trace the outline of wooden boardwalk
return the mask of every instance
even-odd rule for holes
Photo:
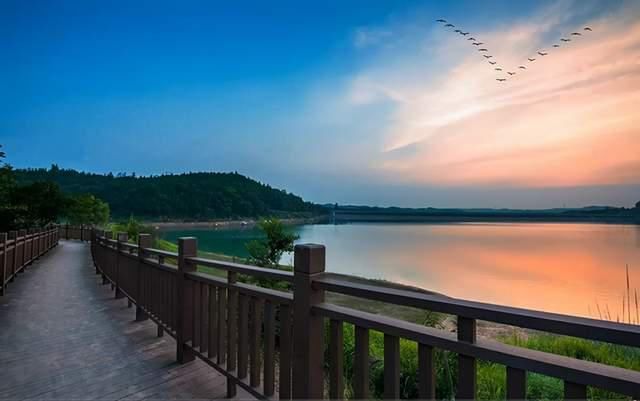
[[[88,244],[75,241],[61,241],[59,246],[28,268],[0,300],[0,399],[57,399],[61,400],[86,399],[118,400],[123,399],[213,399],[224,398],[226,394],[226,382],[223,376],[200,360],[181,365],[176,362],[175,343],[171,336],[157,337],[155,324],[150,321],[134,322],[135,308],[128,308],[126,299],[115,300],[110,285],[101,285],[100,276],[95,275]],[[238,398],[251,398],[248,394],[239,390]]]

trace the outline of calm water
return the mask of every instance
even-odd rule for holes
[[[625,265],[630,265],[632,317],[636,312],[633,290],[640,292],[640,226],[593,224],[503,224],[377,224],[307,225],[294,227],[302,242],[322,243],[327,247],[327,271],[353,274],[373,278],[381,278],[422,287],[455,297],[583,316],[599,317],[607,308],[613,320],[622,315],[622,303],[626,288]],[[256,229],[220,229],[211,230],[166,231],[164,237],[174,242],[179,236],[192,235],[198,237],[200,249],[240,256],[247,256],[243,243],[260,236]],[[292,264],[292,255],[283,257],[283,263]]]

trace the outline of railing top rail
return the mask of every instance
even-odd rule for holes
[[[178,272],[177,266],[168,264],[166,263],[161,263],[152,258],[144,258],[144,263],[158,269],[166,271],[174,274]]]
[[[333,319],[347,322],[369,329],[381,331],[388,334],[485,360],[566,380],[575,383],[589,385],[633,396],[640,396],[640,372],[534,350],[503,344],[493,340],[479,339],[475,344],[458,340],[455,333],[411,323],[397,319],[355,310],[326,303],[322,303],[313,307],[312,312]]]
[[[203,283],[225,288],[234,288],[245,294],[259,298],[264,299],[280,304],[291,304],[293,301],[293,294],[286,292],[257,286],[240,282],[230,283],[226,280],[206,273],[196,272],[190,272],[185,275],[191,280],[198,281]]]
[[[399,289],[356,283],[329,276],[323,275],[313,280],[314,287],[343,294],[406,306],[420,308],[470,318],[494,322],[553,333],[625,345],[640,346],[640,326],[531,310],[457,299],[439,295],[434,295]]]
[[[176,252],[167,251],[153,248],[144,248],[144,252],[148,254],[152,254],[160,256],[168,257],[173,258],[178,258],[178,253]]]
[[[186,261],[197,264],[223,270],[269,279],[274,279],[291,283],[293,280],[293,274],[292,272],[246,265],[236,263],[219,261],[198,257],[189,257]]]

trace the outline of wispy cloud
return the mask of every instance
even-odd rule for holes
[[[371,46],[377,45],[388,39],[392,36],[392,32],[387,29],[383,29],[367,27],[360,27],[355,30],[353,39],[353,43],[356,48],[363,48]]]
[[[640,101],[640,27],[638,3],[625,3],[614,13],[586,18],[582,2],[558,2],[525,20],[471,34],[483,42],[504,72],[496,72],[470,43],[457,34],[431,31],[413,40],[424,45],[424,54],[394,54],[393,59],[382,56],[355,76],[346,96],[355,108],[381,101],[392,102],[395,107],[385,134],[381,157],[373,168],[383,175],[398,177],[410,182],[440,185],[498,184],[522,186],[565,186],[640,183],[640,114],[636,110]],[[574,31],[583,32],[567,43],[558,40]],[[540,49],[550,54],[543,57],[536,54]],[[498,83],[496,77],[508,78],[508,82]],[[517,72],[513,77],[506,75],[506,71]],[[411,146],[412,152],[398,151]],[[527,61],[527,57],[536,57],[534,62]],[[561,48],[552,48],[555,43],[561,44]],[[583,31],[589,25],[594,31]]]

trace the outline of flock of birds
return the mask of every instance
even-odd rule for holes
[[[520,65],[512,70],[503,68],[494,58],[493,55],[489,54],[489,50],[485,47],[483,42],[472,36],[466,37],[471,34],[455,27],[456,26],[444,19],[439,19],[435,21],[442,24],[446,28],[451,28],[453,32],[457,33],[471,42],[471,46],[476,46],[477,50],[488,62],[492,66],[494,70],[500,73],[505,73],[510,77],[517,75],[517,69],[523,70],[527,70],[527,65]],[[582,32],[572,32],[569,36],[560,38],[560,42],[567,43],[572,41],[572,37],[576,38],[582,36]],[[547,56],[549,53],[542,50],[536,52],[538,56],[543,57]],[[499,82],[504,82],[509,79],[506,77],[499,77],[495,80]],[[532,57],[527,57],[528,63],[536,62],[536,56]],[[584,27],[583,32],[592,32],[591,27]],[[561,44],[557,43],[552,45],[553,48],[560,48]]]

